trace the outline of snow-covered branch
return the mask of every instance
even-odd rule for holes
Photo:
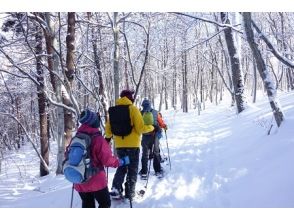
[[[294,62],[293,62],[282,55],[273,45],[270,41],[259,28],[252,19],[251,21],[253,26],[258,33],[261,38],[266,44],[269,48],[270,50],[277,59],[289,67],[294,68]]]

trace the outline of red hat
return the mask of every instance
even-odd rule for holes
[[[136,92],[132,90],[123,90],[122,92],[121,90],[120,97],[124,97],[124,96],[128,98],[130,101],[134,102],[133,94]]]

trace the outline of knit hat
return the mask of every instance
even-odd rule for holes
[[[89,110],[88,108],[87,110],[85,110],[81,113],[79,121],[82,124],[86,124],[94,128],[98,128],[100,124],[100,118],[98,114],[94,112]]]
[[[132,90],[124,90],[120,93],[120,97],[127,97],[130,101],[134,102],[133,94],[136,93]]]
[[[148,99],[144,99],[142,103],[143,111],[150,111],[151,109],[151,104],[149,100]]]

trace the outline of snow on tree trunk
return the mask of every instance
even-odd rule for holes
[[[235,99],[238,113],[242,112],[245,109],[244,104],[244,99],[243,95],[244,91],[244,85],[239,56],[238,57],[237,45],[234,38],[231,28],[226,28],[224,31],[226,41],[230,60],[231,71],[232,73],[232,77],[234,89]],[[223,23],[230,24],[230,21],[227,15],[227,13],[223,12],[221,12],[221,18]]]
[[[270,105],[272,109],[276,122],[278,126],[279,127],[284,119],[284,116],[279,105],[278,104],[276,100],[276,89],[268,71],[264,60],[259,49],[257,44],[254,39],[254,35],[252,27],[251,18],[251,13],[249,12],[244,12],[243,15],[244,27],[247,38],[247,40],[251,49],[257,65],[257,68],[263,81],[265,89],[266,89]]]

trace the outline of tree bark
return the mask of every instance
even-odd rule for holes
[[[47,55],[48,70],[49,70],[50,79],[55,95],[56,99],[58,103],[62,103],[62,99],[61,88],[62,87],[61,82],[56,76],[55,74],[59,74],[58,68],[59,64],[58,60],[58,56],[54,48],[56,48],[56,40],[52,23],[50,17],[50,13],[46,12],[44,16],[45,21],[47,25],[48,29],[44,31],[46,45]],[[58,148],[57,157],[57,163],[56,174],[61,174],[63,173],[62,168],[62,163],[64,159],[64,153],[65,149],[64,142],[64,109],[60,106],[56,107],[57,115],[57,132],[56,130],[57,138],[57,144]]]
[[[244,91],[244,85],[242,73],[241,68],[240,60],[238,56],[237,50],[237,46],[235,40],[233,36],[232,29],[227,27],[224,31],[226,41],[230,60],[230,64],[231,68],[234,91],[235,99],[238,113],[242,112],[245,109],[244,104],[244,99],[243,95]],[[227,13],[221,12],[221,18],[223,23],[230,24],[230,21],[227,15]]]
[[[66,57],[66,67],[65,74],[67,79],[69,83],[70,88],[68,89],[72,90],[74,77],[75,68],[74,67],[74,61],[75,39],[75,13],[73,12],[69,12],[68,15],[68,25],[66,41],[67,54]],[[64,141],[64,148],[69,145],[70,141],[72,137],[72,133],[74,126],[73,118],[73,114],[72,112],[68,110],[64,110],[64,136],[65,134]],[[72,107],[73,105],[71,99],[65,94],[63,94],[63,103],[68,106]]]
[[[113,29],[114,45],[113,64],[114,83],[114,103],[119,97],[119,59],[119,29],[117,24],[117,20],[118,12],[114,12],[113,15]]]
[[[45,84],[44,73],[42,67],[42,56],[41,56],[43,51],[42,44],[43,37],[42,35],[41,28],[40,28],[37,23],[36,28],[36,32],[35,36],[36,44],[35,48],[36,58],[36,62],[37,80],[39,83],[37,90],[38,99],[39,115],[40,135],[41,155],[45,162],[46,162],[47,166],[49,165],[49,141],[48,137],[47,122],[46,101],[46,97],[44,93]],[[40,176],[44,176],[49,174],[49,170],[43,165],[42,161],[40,161]]]

